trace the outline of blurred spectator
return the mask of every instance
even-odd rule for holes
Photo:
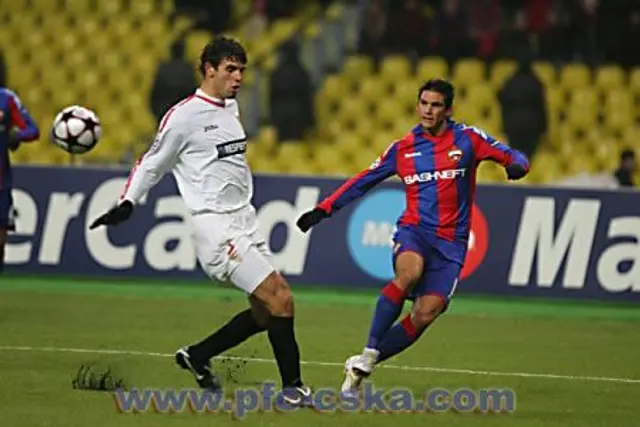
[[[417,0],[404,0],[390,2],[387,17],[387,22],[384,40],[385,49],[390,53],[403,53],[414,57],[426,55],[428,46],[428,37],[425,30],[430,27],[430,23],[424,12],[424,8],[421,2]]]
[[[537,35],[538,57],[543,60],[554,61],[568,61],[570,58],[571,45],[570,40],[570,33],[571,29],[568,15],[562,9],[556,8],[551,8],[548,10],[547,25],[541,29]]]
[[[158,123],[167,110],[174,104],[187,96],[191,95],[196,88],[197,83],[192,66],[185,60],[184,56],[185,50],[184,39],[180,39],[171,46],[171,55],[170,59],[160,64],[157,69],[150,95],[150,108]]]
[[[386,25],[386,15],[384,6],[382,0],[367,0],[363,12],[358,43],[358,53],[372,57],[377,63],[382,55],[382,40],[385,33]]]
[[[310,75],[300,61],[298,44],[293,40],[284,44],[280,49],[278,64],[270,76],[270,121],[277,128],[279,141],[302,139],[309,128],[314,125],[313,106],[313,90]]]
[[[205,30],[214,33],[218,33],[226,30],[230,21],[232,9],[231,0],[210,0],[206,1],[196,0],[174,0],[175,10],[173,15],[184,15],[195,21],[195,28]]]
[[[501,106],[503,127],[509,143],[513,147],[520,150],[531,158],[536,150],[542,136],[547,131],[547,115],[545,102],[544,87],[533,71],[530,58],[523,58],[518,69],[505,83],[499,92],[498,97]]]
[[[474,53],[475,47],[473,40],[469,37],[468,21],[468,17],[465,10],[461,7],[460,0],[443,0],[441,7],[436,14],[433,24],[433,28],[431,45],[436,54],[444,58],[450,63],[459,58],[471,56]]]
[[[570,23],[571,30],[573,59],[578,61],[585,62],[591,65],[595,65],[603,61],[603,46],[605,42],[602,36],[604,33],[602,25],[603,22],[602,17],[599,13],[600,4],[600,0],[575,0],[570,10]]]
[[[247,29],[245,34],[248,40],[255,40],[261,36],[264,32],[267,26],[266,9],[266,4],[267,0],[254,0],[253,3],[251,12],[248,18],[248,24],[246,27]]]
[[[501,28],[502,10],[500,0],[474,0],[468,3],[469,23],[469,28],[470,34],[477,44],[476,55],[481,58],[486,59],[492,59],[497,47]]]
[[[303,0],[266,0],[266,14],[269,24],[280,18],[284,18],[293,16],[296,10],[303,4]]]
[[[620,155],[620,161],[618,169],[614,172],[614,176],[620,186],[627,187],[634,187],[634,176],[637,170],[638,166],[636,156],[634,150],[629,148],[622,151]]]
[[[618,63],[626,67],[640,65],[640,45],[635,42],[630,44],[629,40],[640,40],[640,2],[636,0],[619,0],[603,2],[599,10],[602,31],[596,35],[602,39],[602,49],[604,53],[606,61]]]
[[[504,59],[514,59],[520,56],[524,55],[531,58],[534,54],[531,39],[532,35],[528,27],[527,15],[524,9],[519,9],[514,13],[512,25],[506,28],[501,34],[498,56]]]

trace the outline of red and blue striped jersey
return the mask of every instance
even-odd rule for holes
[[[6,188],[11,188],[12,184],[12,178],[9,151],[9,142],[10,132],[14,127],[18,129],[17,136],[20,141],[25,142],[35,140],[39,138],[39,130],[36,124],[19,98],[14,92],[4,87],[0,87],[0,190]]]
[[[347,181],[317,206],[330,215],[363,195],[377,184],[394,175],[399,176],[405,186],[406,198],[405,210],[398,221],[398,225],[414,225],[428,233],[449,241],[467,242],[470,230],[471,214],[475,193],[477,167],[483,160],[490,160],[506,167],[516,162],[529,171],[529,162],[524,154],[498,141],[479,128],[449,121],[447,128],[440,136],[428,135],[419,124],[403,138],[392,143],[372,165]]]

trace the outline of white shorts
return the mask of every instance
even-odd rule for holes
[[[271,263],[272,256],[267,241],[259,234],[256,212],[252,205],[239,211],[227,214],[221,214],[209,213],[190,216],[193,231],[192,235],[198,260],[207,276],[222,282],[230,282],[250,295],[264,279],[275,270]]]

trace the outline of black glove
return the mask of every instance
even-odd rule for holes
[[[297,220],[296,224],[301,231],[304,232],[308,231],[310,228],[314,226],[322,220],[329,216],[324,210],[318,208],[314,208],[314,209],[305,213]]]
[[[14,128],[9,133],[8,147],[11,152],[16,151],[19,147],[21,143],[20,139],[18,137],[18,130]]]
[[[91,224],[89,228],[92,229],[96,228],[99,226],[104,225],[109,226],[113,225],[117,225],[127,220],[131,215],[133,211],[133,205],[131,201],[126,200],[121,203],[104,214],[98,218]]]
[[[506,167],[507,176],[509,180],[518,180],[522,178],[527,174],[527,170],[522,166],[514,163]]]

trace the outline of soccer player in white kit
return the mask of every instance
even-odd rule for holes
[[[179,349],[176,353],[176,362],[194,375],[200,387],[218,392],[222,388],[210,366],[211,358],[241,343],[257,333],[266,331],[281,375],[284,399],[290,404],[308,404],[311,390],[303,384],[300,372],[300,355],[294,332],[294,313],[292,292],[284,279],[271,264],[268,244],[258,231],[256,212],[251,202],[253,191],[252,175],[245,156],[247,145],[245,132],[239,118],[238,107],[235,97],[240,87],[247,60],[245,49],[235,40],[217,36],[202,52],[200,65],[203,81],[195,93],[173,106],[161,119],[155,141],[133,169],[118,204],[96,220],[90,227],[114,226],[130,218],[136,204],[168,171],[172,172],[188,212],[193,239],[200,265],[208,276],[223,282],[230,282],[248,294],[250,308],[239,313],[214,333],[198,343]]]

